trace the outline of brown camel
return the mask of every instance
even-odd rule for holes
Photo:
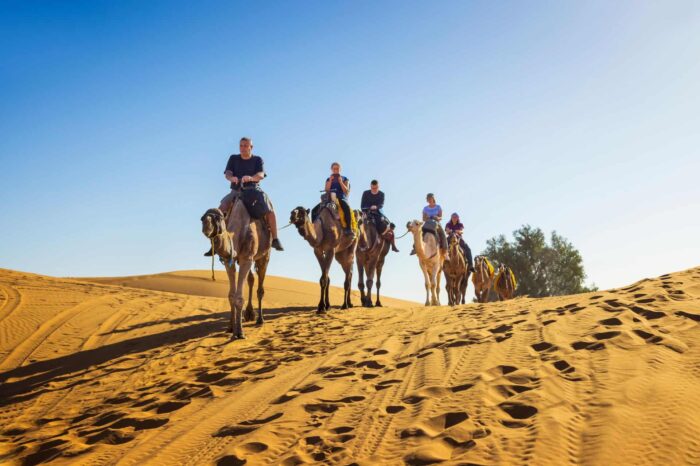
[[[475,259],[475,271],[472,277],[472,279],[475,289],[475,294],[478,302],[483,303],[488,301],[489,297],[489,293],[492,286],[494,275],[493,267],[485,256],[477,256]]]
[[[257,295],[258,301],[258,313],[256,325],[262,325],[264,321],[262,306],[266,270],[269,262],[271,246],[271,237],[268,229],[262,220],[252,220],[241,199],[236,199],[226,221],[220,209],[208,209],[202,217],[202,233],[212,241],[213,252],[219,256],[224,264],[230,285],[228,297],[231,309],[231,319],[229,329],[232,333],[232,340],[245,338],[242,326],[242,317],[250,321],[255,318],[252,301],[254,278],[252,269],[254,263],[258,279]],[[248,303],[243,315],[243,285],[247,278],[249,288]],[[236,278],[236,262],[239,267],[239,274]]]
[[[363,237],[366,244],[366,249],[357,248],[356,259],[358,271],[358,285],[361,295],[361,302],[364,307],[382,306],[380,299],[381,275],[385,259],[392,244],[378,230],[375,222],[368,216],[363,216],[360,211],[356,211],[356,215],[361,215],[362,220],[360,224],[360,235]],[[376,304],[372,303],[372,288],[375,276],[376,274]],[[364,275],[366,273],[366,288],[365,290]]]
[[[429,232],[422,232],[423,221],[414,220],[407,223],[407,229],[414,235],[414,248],[419,261],[420,266],[424,276],[426,293],[426,306],[432,305],[436,306],[440,305],[439,295],[440,287],[440,280],[444,259],[444,251],[439,248],[437,236]]]
[[[448,239],[448,250],[443,267],[446,281],[446,289],[448,296],[448,304],[451,306],[460,304],[465,304],[465,298],[469,275],[467,264],[458,236],[452,233]]]
[[[498,272],[494,281],[494,288],[498,295],[500,301],[512,299],[515,289],[517,285],[514,274],[511,268],[503,264],[500,264]]]
[[[290,222],[295,225],[300,235],[312,246],[322,272],[320,280],[321,295],[317,310],[318,313],[324,313],[330,310],[329,293],[330,284],[329,271],[334,257],[341,266],[345,274],[344,289],[344,299],[341,309],[352,307],[351,300],[351,284],[354,258],[358,240],[357,236],[351,237],[342,233],[342,226],[335,214],[335,205],[326,202],[320,209],[317,219],[313,223],[310,218],[310,211],[302,207],[297,207],[291,211]]]

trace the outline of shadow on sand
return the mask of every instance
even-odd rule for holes
[[[117,372],[133,370],[141,359],[146,359],[146,354],[142,354],[162,347],[171,346],[175,349],[182,348],[191,341],[214,336],[227,337],[226,328],[230,314],[229,311],[148,322],[109,332],[116,334],[160,324],[184,325],[180,327],[153,334],[141,336],[52,359],[34,362],[0,373],[0,389],[4,395],[0,398],[0,406],[6,406],[32,399],[44,393],[60,390],[64,390],[87,383],[93,383],[101,377]],[[284,307],[264,310],[266,320],[273,320],[291,313],[308,313],[310,318],[317,318],[315,311],[308,307]],[[51,388],[52,383],[68,381],[59,388]],[[99,373],[89,377],[89,373],[98,369]],[[126,362],[127,367],[112,367]],[[228,339],[220,345],[229,344]],[[12,379],[20,380],[7,382]]]

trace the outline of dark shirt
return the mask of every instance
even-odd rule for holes
[[[338,179],[335,175],[332,175],[332,179],[331,183],[330,188],[330,192],[334,192],[339,200],[343,200],[346,199],[346,195],[342,188]],[[340,177],[343,181],[349,188],[349,182],[348,178],[341,175]],[[326,181],[331,180],[330,176]]]
[[[253,155],[248,159],[243,159],[240,154],[231,155],[226,166],[225,171],[231,171],[234,176],[240,179],[244,176],[253,176],[260,172],[264,172],[263,161],[261,157]],[[258,182],[244,182],[244,187],[256,186]],[[231,189],[239,189],[239,184],[231,183]]]
[[[381,190],[374,195],[371,190],[367,190],[363,192],[361,203],[361,210],[370,210],[371,206],[376,206],[378,211],[379,210],[383,209],[385,196]]]
[[[446,224],[445,229],[447,233],[448,233],[453,231],[459,233],[463,232],[464,229],[464,225],[460,222],[459,222],[455,224],[451,221],[450,221]]]

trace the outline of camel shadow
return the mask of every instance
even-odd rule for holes
[[[0,385],[3,395],[0,399],[0,407],[31,400],[44,393],[65,390],[87,383],[95,383],[101,378],[115,373],[133,370],[133,363],[146,358],[143,354],[162,347],[171,346],[176,350],[183,349],[192,341],[218,335],[227,339],[220,345],[225,345],[229,343],[226,327],[229,321],[229,311],[191,316],[169,320],[159,320],[135,325],[125,329],[116,330],[110,333],[117,334],[165,323],[186,325],[157,333],[132,338],[92,349],[80,351],[56,358],[34,362],[0,373]],[[265,310],[266,320],[273,320],[294,313],[313,313],[311,306],[273,308]],[[55,382],[68,382],[56,388],[52,388]]]

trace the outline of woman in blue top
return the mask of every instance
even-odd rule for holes
[[[437,234],[439,246],[442,250],[447,250],[447,242],[445,233],[440,223],[442,216],[442,209],[440,205],[436,203],[435,198],[433,193],[427,193],[426,200],[429,204],[424,207],[422,212],[423,222],[427,222],[429,220],[435,220],[437,227]],[[410,254],[415,256],[415,247]]]
[[[431,219],[435,220],[439,223],[442,218],[442,209],[440,205],[436,204],[435,198],[433,193],[427,193],[426,200],[429,204],[423,208],[423,221],[425,222]]]
[[[350,191],[350,182],[348,178],[340,174],[341,167],[338,162],[333,162],[331,166],[331,175],[327,179],[325,185],[325,191],[328,193],[335,193],[336,196],[340,203],[347,225],[344,229],[344,233],[349,236],[355,236],[350,225],[351,213],[349,204],[346,199]]]

